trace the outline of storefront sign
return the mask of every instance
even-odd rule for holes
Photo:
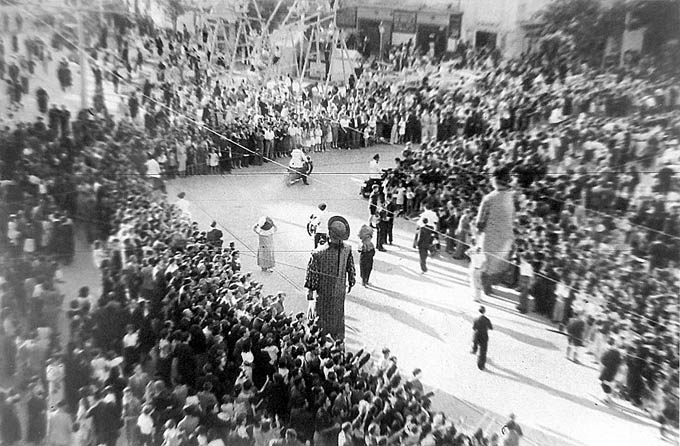
[[[416,29],[416,12],[394,11],[393,16],[393,31],[396,33],[406,33],[410,34],[415,33]]]

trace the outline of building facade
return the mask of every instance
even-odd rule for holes
[[[453,51],[459,42],[463,41],[477,47],[496,47],[504,56],[513,57],[530,50],[536,40],[537,14],[552,0],[463,0],[441,1],[433,0],[421,2],[407,0],[393,3],[367,0],[360,3],[345,4],[338,16],[338,26],[356,33],[364,40],[369,52],[375,54],[380,53],[380,48],[411,41],[426,52],[434,43],[435,54],[439,56],[448,51]]]

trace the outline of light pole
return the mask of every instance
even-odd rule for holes
[[[383,59],[383,47],[384,39],[385,27],[383,22],[381,21],[378,28],[380,36],[379,55],[379,60],[382,61]]]

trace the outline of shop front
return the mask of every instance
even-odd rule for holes
[[[447,44],[449,33],[448,27],[450,19],[450,15],[435,11],[418,11],[417,16],[416,46],[424,53],[437,58],[443,56],[447,49]]]
[[[374,55],[378,55],[381,50],[381,44],[383,52],[388,48],[391,43],[392,35],[392,10],[380,8],[357,8],[357,22],[359,42],[358,49],[363,56]]]

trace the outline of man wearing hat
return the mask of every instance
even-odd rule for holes
[[[316,249],[319,245],[324,243],[327,241],[328,233],[328,219],[327,204],[323,202],[318,205],[319,212],[312,215],[309,223],[308,224],[308,234],[314,234],[314,248]]]
[[[344,338],[345,331],[344,310],[345,292],[349,293],[355,282],[355,267],[350,246],[343,242],[349,238],[350,226],[346,219],[340,216],[333,216],[328,221],[329,243],[323,246],[318,250],[313,252],[307,268],[305,286],[308,290],[308,300],[314,300],[314,292],[316,292],[316,311],[319,327],[335,338]]]

